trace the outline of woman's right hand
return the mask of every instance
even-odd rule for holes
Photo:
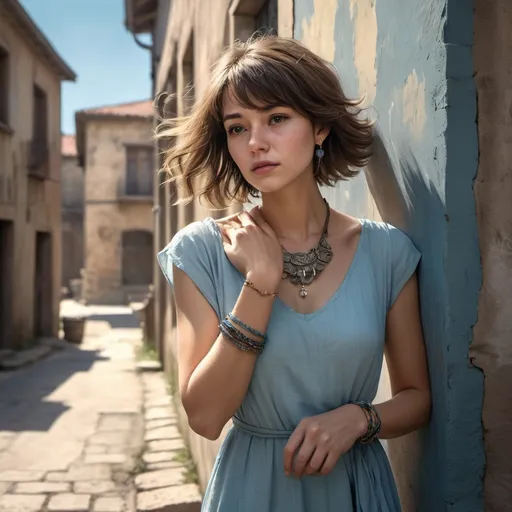
[[[276,292],[282,277],[283,269],[283,255],[281,245],[276,235],[268,223],[264,220],[258,207],[254,207],[250,213],[244,211],[237,216],[218,224],[222,234],[224,250],[229,260],[237,269],[241,273],[259,289],[263,291]]]

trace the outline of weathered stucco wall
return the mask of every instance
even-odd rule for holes
[[[160,21],[155,39],[161,46],[156,48],[157,56],[162,55],[155,82],[156,93],[165,92],[177,94],[176,101],[172,109],[178,115],[185,113],[195,98],[202,96],[210,76],[210,67],[229,41],[230,23],[229,0],[216,0],[205,4],[197,0],[175,0],[169,12],[163,6],[160,15],[167,18],[166,25]],[[158,328],[162,337],[160,343],[163,348],[165,369],[173,380],[177,380],[176,353],[176,343],[172,294],[169,286],[158,267],[156,270],[155,293],[157,297],[159,315],[157,321],[162,324]],[[162,193],[156,196],[160,204],[159,216],[163,219],[160,235],[156,238],[159,248],[167,245],[178,228],[182,227],[188,222],[201,219],[212,214],[198,204],[171,206],[170,186],[165,186]],[[191,450],[198,472],[201,488],[205,489],[222,439],[212,442],[200,437],[189,428],[185,412],[176,393],[176,400],[181,429]],[[187,93],[187,88],[192,82],[195,87]],[[184,95],[188,96],[184,102]]]
[[[474,66],[478,97],[478,122],[480,157],[478,172],[475,187],[483,271],[483,283],[479,298],[478,317],[471,352],[474,363],[483,370],[485,377],[485,394],[483,406],[483,422],[487,461],[485,481],[485,511],[490,512],[501,512],[512,511],[512,402],[510,398],[512,387],[512,297],[512,176],[511,172],[512,152],[512,128],[510,107],[512,96],[512,12],[508,0],[489,2],[477,0],[475,4]]]
[[[126,161],[125,144],[151,145],[152,129],[151,120],[106,120],[88,120],[86,127],[85,212],[85,273],[83,287],[83,296],[86,301],[100,303],[119,303],[125,301],[125,292],[122,286],[122,233],[126,230],[144,230],[153,233],[153,223],[152,202],[124,202],[119,200],[119,192],[124,182],[126,171]]]
[[[484,463],[480,422],[482,384],[481,373],[470,365],[468,355],[472,326],[476,320],[476,303],[480,280],[479,258],[472,186],[477,164],[476,111],[471,58],[472,4],[455,7],[443,0],[412,0],[406,3],[395,0],[295,0],[294,35],[335,65],[347,94],[353,97],[364,96],[369,115],[378,121],[384,143],[376,145],[376,153],[366,175],[325,192],[333,206],[357,216],[383,219],[407,231],[423,254],[419,273],[422,316],[429,360],[434,406],[431,425],[423,431],[388,443],[388,451],[399,486],[404,511],[474,511],[482,509],[482,476]],[[384,370],[378,400],[390,395]]]
[[[12,272],[10,279],[11,348],[20,348],[34,339],[34,319],[36,244],[37,231],[51,234],[51,275],[48,275],[44,293],[45,307],[45,334],[58,336],[59,316],[61,252],[60,163],[60,101],[61,97],[60,80],[27,44],[27,35],[16,32],[4,19],[0,17],[0,43],[10,54],[9,115],[9,126],[14,133],[0,132],[0,173],[9,173],[10,193],[6,195],[0,193],[0,218],[13,223]],[[48,105],[48,134],[50,170],[50,179],[43,181],[28,177],[27,163],[29,142],[32,137],[33,111],[33,88],[35,84],[46,92]]]

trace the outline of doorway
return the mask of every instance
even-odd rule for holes
[[[52,331],[53,281],[52,256],[52,237],[50,233],[42,232],[36,232],[35,276],[34,289],[34,337],[52,336]]]
[[[5,349],[11,349],[15,346],[12,337],[12,301],[13,281],[14,241],[14,229],[13,222],[9,221],[0,221],[0,323],[0,350]]]

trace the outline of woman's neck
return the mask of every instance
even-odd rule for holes
[[[322,232],[327,214],[326,205],[317,186],[311,186],[301,187],[292,185],[276,193],[262,194],[262,202],[261,211],[264,218],[269,224],[282,242],[288,242],[294,245],[299,244],[310,243],[312,238],[319,238]]]

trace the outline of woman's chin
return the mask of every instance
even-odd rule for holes
[[[284,189],[290,182],[282,179],[275,179],[275,176],[274,179],[270,179],[252,180],[251,185],[259,191],[260,193],[269,194],[278,192]]]

